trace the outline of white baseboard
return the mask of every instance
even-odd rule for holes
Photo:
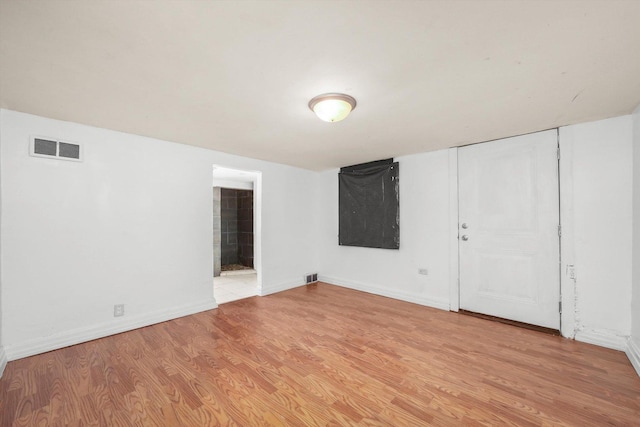
[[[637,373],[640,377],[640,344],[631,337],[630,337],[627,344],[626,354]]]
[[[4,349],[4,347],[0,346],[0,378],[1,378],[8,362],[8,359]]]
[[[575,340],[621,351],[625,351],[627,347],[628,336],[618,335],[611,331],[593,330],[582,330],[575,333]]]
[[[14,360],[100,338],[107,336],[124,332],[185,316],[217,308],[216,301],[212,299],[208,301],[195,304],[187,304],[170,309],[162,310],[128,318],[124,318],[96,325],[74,329],[53,335],[5,346],[6,355],[8,360]]]
[[[300,280],[296,280],[279,284],[268,286],[263,285],[260,291],[260,296],[264,296],[291,289],[297,287],[303,286],[304,284],[301,278]]]
[[[439,309],[449,311],[450,307],[448,300],[427,298],[393,290],[391,289],[380,288],[375,286],[329,276],[319,276],[319,281],[369,293],[413,303]]]

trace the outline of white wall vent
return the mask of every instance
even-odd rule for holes
[[[32,136],[30,142],[30,156],[76,161],[83,161],[83,152],[82,145],[75,143],[68,142],[46,137]]]
[[[318,280],[318,274],[316,273],[311,273],[313,274],[308,274],[304,276],[305,282],[305,284],[316,283]]]

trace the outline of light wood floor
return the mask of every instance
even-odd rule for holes
[[[324,284],[226,304],[214,310],[9,363],[0,384],[0,426],[16,425],[200,426],[219,425],[258,426],[268,425],[313,426],[377,425],[384,426],[453,425],[640,425],[640,379],[623,353],[507,325],[425,307]]]

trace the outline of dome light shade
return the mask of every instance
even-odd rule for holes
[[[328,93],[314,97],[309,103],[309,108],[322,120],[328,122],[335,122],[340,121],[347,117],[351,111],[356,107],[356,100],[349,95],[336,93]]]

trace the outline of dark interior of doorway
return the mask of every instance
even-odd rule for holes
[[[254,251],[253,244],[254,240],[253,219],[253,191],[221,188],[220,197],[221,246],[221,271],[248,269],[252,269],[254,265]]]

